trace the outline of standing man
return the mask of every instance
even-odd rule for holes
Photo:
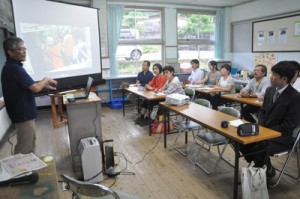
[[[272,67],[272,75],[270,76],[272,87],[267,88],[264,99],[262,108],[259,113],[259,124],[263,126],[277,131],[281,133],[280,137],[272,139],[266,142],[262,142],[246,145],[241,145],[240,151],[244,154],[253,153],[250,155],[246,155],[245,158],[248,162],[254,161],[256,167],[262,167],[267,164],[267,171],[266,173],[268,181],[275,176],[275,170],[271,163],[269,155],[291,149],[293,142],[293,136],[292,138],[293,129],[299,124],[300,116],[300,108],[299,104],[300,98],[300,93],[293,88],[290,83],[295,74],[295,68],[289,61],[281,61]]]
[[[189,76],[187,81],[184,83],[189,84],[200,84],[202,80],[203,80],[205,75],[204,76],[204,71],[199,68],[199,61],[197,59],[193,59],[192,61],[191,59],[192,72],[190,76]]]
[[[46,77],[36,83],[28,74],[23,67],[22,62],[26,60],[26,48],[22,39],[17,37],[10,37],[4,40],[3,45],[4,51],[7,59],[2,71],[1,77],[2,83],[2,87],[6,108],[9,116],[12,122],[15,126],[17,130],[17,143],[14,150],[14,154],[20,153],[25,154],[30,153],[35,151],[36,132],[35,123],[35,119],[37,115],[34,93],[37,93],[44,89],[56,90],[55,85],[57,85],[57,81]]]
[[[243,88],[240,92],[241,97],[248,97],[246,98],[252,97],[260,99],[258,100],[262,99],[265,94],[266,89],[271,86],[269,78],[266,77],[267,73],[267,68],[265,65],[259,64],[261,65],[256,65],[254,71],[254,78],[252,78],[245,88]],[[253,106],[249,105],[247,105],[242,108],[241,113],[241,117],[246,120],[253,123],[257,121],[251,116],[256,113],[257,113],[260,108],[258,107]]]

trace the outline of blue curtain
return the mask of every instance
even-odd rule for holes
[[[119,40],[119,36],[122,23],[123,16],[124,12],[124,6],[120,5],[108,5],[108,32],[109,44],[110,64],[110,74],[113,75],[118,75],[119,73],[119,67],[116,58],[116,52]]]
[[[225,17],[225,11],[223,10],[218,10],[216,14],[216,22],[215,39],[215,58],[224,58],[224,35]]]

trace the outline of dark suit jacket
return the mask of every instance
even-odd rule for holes
[[[273,105],[273,96],[276,91],[276,87],[269,87],[266,91],[262,108],[259,113],[259,124],[266,127],[277,131],[282,133],[282,136],[273,140],[286,143],[284,144],[290,145],[292,141],[292,132],[295,127],[299,124],[300,118],[300,93],[296,90],[289,84],[285,90],[281,93]]]

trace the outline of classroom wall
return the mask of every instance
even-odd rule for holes
[[[4,106],[1,110],[0,108],[0,128],[1,126],[0,131],[0,141],[1,141],[3,137],[9,129],[11,125],[11,122],[7,114],[6,109]]]
[[[300,12],[300,0],[262,0],[260,1],[256,1],[224,9],[227,15],[226,22],[227,25],[224,37],[225,39],[225,58],[231,60],[234,67],[237,67],[241,69],[247,69],[252,70],[254,63],[254,55],[252,52],[252,22],[255,21],[271,18],[274,18],[286,15],[290,15],[295,14]],[[283,60],[295,60],[300,62],[300,52],[278,52],[274,54],[276,54],[277,62]]]

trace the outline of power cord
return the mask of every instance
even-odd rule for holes
[[[11,133],[13,134],[11,135],[7,138],[7,142],[11,145],[11,155],[15,154],[13,153],[13,149],[14,145],[13,144],[10,140],[12,137],[16,135],[16,132],[13,132],[15,133]],[[15,129],[14,128],[14,130],[15,130]]]
[[[160,140],[162,135],[160,133],[160,135],[154,146],[147,152],[144,154],[143,158],[135,163],[131,162],[133,161],[128,160],[124,154],[119,152],[115,152],[115,154],[121,154],[124,158],[126,162],[126,166],[125,170],[127,167],[127,162],[128,162],[133,165],[135,165],[139,164],[144,161],[146,156],[155,149],[158,144]],[[130,175],[129,173],[128,175]]]
[[[83,181],[87,182],[95,178],[101,174],[102,173],[102,169],[101,171],[97,173],[97,174],[90,178]]]
[[[128,162],[134,165],[140,164],[140,163],[144,161],[146,156],[155,149],[158,144],[160,140],[162,135],[160,133],[160,135],[157,141],[153,147],[147,152],[146,152],[141,160],[135,163],[134,163],[131,161],[127,160]]]

